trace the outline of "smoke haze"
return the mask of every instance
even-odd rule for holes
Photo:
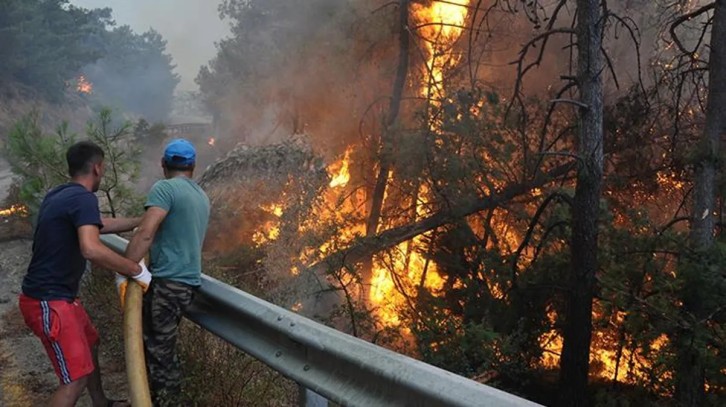
[[[215,44],[230,33],[228,25],[220,19],[217,9],[222,0],[157,0],[153,1],[137,0],[71,0],[72,5],[88,8],[99,8],[110,7],[113,11],[112,15],[117,25],[128,25],[139,34],[152,28],[159,32],[167,42],[167,50],[172,56],[177,67],[175,71],[181,78],[177,91],[196,90],[194,80],[201,66],[206,64],[216,53]]]

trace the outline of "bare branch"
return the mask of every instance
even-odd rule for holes
[[[511,287],[515,288],[517,284],[518,267],[517,266],[519,258],[524,250],[530,243],[534,230],[538,223],[540,218],[550,203],[554,201],[563,201],[572,206],[572,201],[571,197],[561,193],[558,192],[548,195],[542,203],[541,203],[531,220],[524,238],[517,249],[512,259],[512,268]]]
[[[685,221],[690,221],[692,217],[676,217],[670,221],[664,226],[661,229],[658,233],[658,235],[662,235],[666,230],[678,223]]]
[[[608,67],[615,83],[616,89],[620,89],[619,81],[618,81],[616,72],[615,71],[610,57],[604,48],[605,47],[601,47],[601,51],[603,54],[605,58]]]
[[[546,42],[550,36],[557,34],[566,34],[573,35],[576,33],[574,29],[570,28],[559,28],[546,31],[534,37],[523,46],[518,59],[511,64],[517,64],[517,77],[515,82],[514,95],[505,112],[505,117],[508,115],[515,100],[518,100],[523,80],[524,77],[529,70],[537,66],[541,63],[546,45]],[[530,48],[536,45],[539,41],[543,41],[540,51],[536,59],[524,68],[523,69],[524,61]]]
[[[640,33],[636,23],[629,17],[622,17],[617,14],[613,13],[607,9],[605,16],[606,20],[611,18],[617,21],[619,24],[627,29],[635,47],[637,67],[638,80],[641,90],[644,95],[647,93],[644,82],[642,78],[642,70],[640,44],[639,37]],[[613,65],[607,53],[603,48],[602,52],[611,71],[617,87],[619,88],[617,77],[613,68]]]
[[[586,104],[576,100],[560,98],[561,99],[554,99],[549,102],[553,104],[558,103],[563,103],[572,104],[585,109],[589,109],[589,106]]]
[[[385,8],[392,6],[394,6],[398,4],[396,1],[390,1],[382,5],[371,11],[371,14],[374,14],[380,11]]]
[[[683,15],[676,19],[671,25],[669,30],[671,37],[676,45],[682,53],[689,55],[693,55],[696,51],[688,51],[680,40],[678,36],[675,31],[681,24],[690,20],[715,8],[716,2],[714,1],[695,10],[689,13]]]

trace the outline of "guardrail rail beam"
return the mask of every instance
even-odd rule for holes
[[[538,406],[538,404],[389,350],[331,328],[258,298],[206,275],[202,275],[202,284],[186,316],[190,320],[236,347],[258,359],[287,377],[336,403],[347,406],[452,406],[511,407]],[[127,242],[118,236],[105,235],[101,238],[107,246],[120,253],[124,252]]]

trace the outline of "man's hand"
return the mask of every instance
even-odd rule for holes
[[[143,292],[147,291],[151,281],[152,277],[143,260],[138,263],[141,268],[141,272],[131,277],[142,287]],[[126,291],[128,284],[128,277],[117,273],[115,275],[115,280],[121,303],[121,307],[124,308]]]
[[[141,272],[138,274],[131,277],[142,287],[144,293],[147,291],[152,279],[152,275],[147,268],[143,260],[138,263],[141,267]]]

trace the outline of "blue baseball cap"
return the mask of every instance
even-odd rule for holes
[[[195,164],[196,154],[194,146],[188,141],[184,139],[174,139],[167,144],[164,153],[164,162],[168,164],[187,166]]]

